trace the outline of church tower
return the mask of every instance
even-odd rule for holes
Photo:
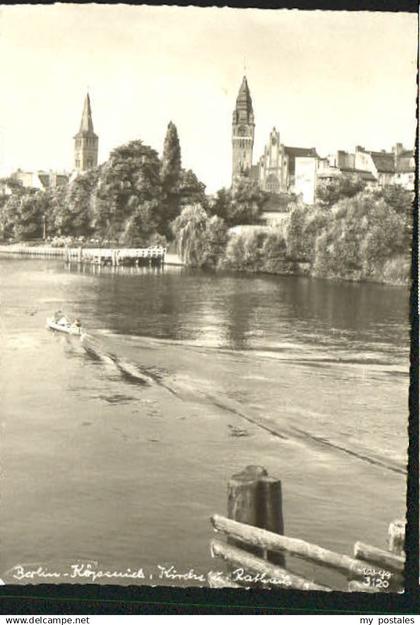
[[[74,145],[74,167],[77,172],[80,173],[97,166],[98,158],[98,136],[94,133],[90,100],[88,92],[85,99],[79,132],[74,137],[75,144]]]
[[[244,76],[237,98],[232,123],[232,183],[234,183],[235,179],[243,175],[249,175],[252,167],[252,158],[254,139],[254,132],[255,126],[252,102],[246,76]]]

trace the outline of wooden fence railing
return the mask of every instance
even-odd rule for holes
[[[353,556],[340,554],[304,540],[284,535],[281,482],[268,476],[266,470],[261,467],[251,466],[233,476],[228,485],[228,517],[215,514],[211,519],[213,529],[228,540],[213,539],[210,544],[211,556],[222,558],[227,564],[226,574],[209,573],[209,583],[211,587],[246,587],[287,588],[324,591],[344,590],[339,576],[344,576],[349,591],[366,592],[403,592],[405,557],[404,551],[405,521],[395,521],[389,526],[388,549],[382,549],[359,542],[355,543]],[[295,573],[286,562],[287,555],[308,562],[320,569],[328,569],[336,573],[337,583],[335,587],[324,584]]]

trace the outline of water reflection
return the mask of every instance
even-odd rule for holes
[[[164,338],[199,341],[233,349],[266,348],[287,341],[317,345],[325,344],[332,348],[341,346],[347,349],[359,350],[375,342],[379,347],[385,342],[404,357],[408,352],[408,293],[407,289],[371,284],[337,283],[301,277],[255,276],[221,274],[215,275],[181,268],[107,267],[84,265],[66,265],[66,271],[73,273],[81,273],[98,277],[92,284],[96,300],[96,318],[105,325],[111,320],[113,330],[121,333],[157,336]]]

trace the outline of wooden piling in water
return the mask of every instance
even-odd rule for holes
[[[263,467],[250,465],[239,473],[233,475],[228,484],[228,494],[227,509],[228,517],[236,521],[253,526],[258,526],[259,520],[259,513],[258,506],[259,502],[258,493],[258,480],[260,477],[267,476],[267,472]],[[250,546],[239,540],[228,537],[228,542],[241,548],[249,551],[257,555],[263,556],[263,550],[259,548]]]
[[[284,534],[283,505],[282,498],[282,488],[280,480],[267,476],[262,476],[259,480],[259,506],[260,522],[259,527],[279,535]],[[281,566],[285,566],[285,554],[271,551],[266,551],[265,558],[270,561]]]
[[[284,534],[284,525],[282,505],[282,492],[280,480],[268,476],[266,469],[260,466],[251,465],[232,477],[228,484],[228,517],[235,521],[256,527],[265,529],[277,534]],[[285,557],[284,553],[273,552],[231,537],[229,537],[228,542],[278,565],[285,566]]]

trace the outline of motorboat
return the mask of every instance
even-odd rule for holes
[[[47,318],[47,327],[52,330],[61,332],[73,335],[81,335],[83,332],[81,326],[76,322],[71,322],[64,317],[58,320],[53,317],[49,317],[51,318]]]

